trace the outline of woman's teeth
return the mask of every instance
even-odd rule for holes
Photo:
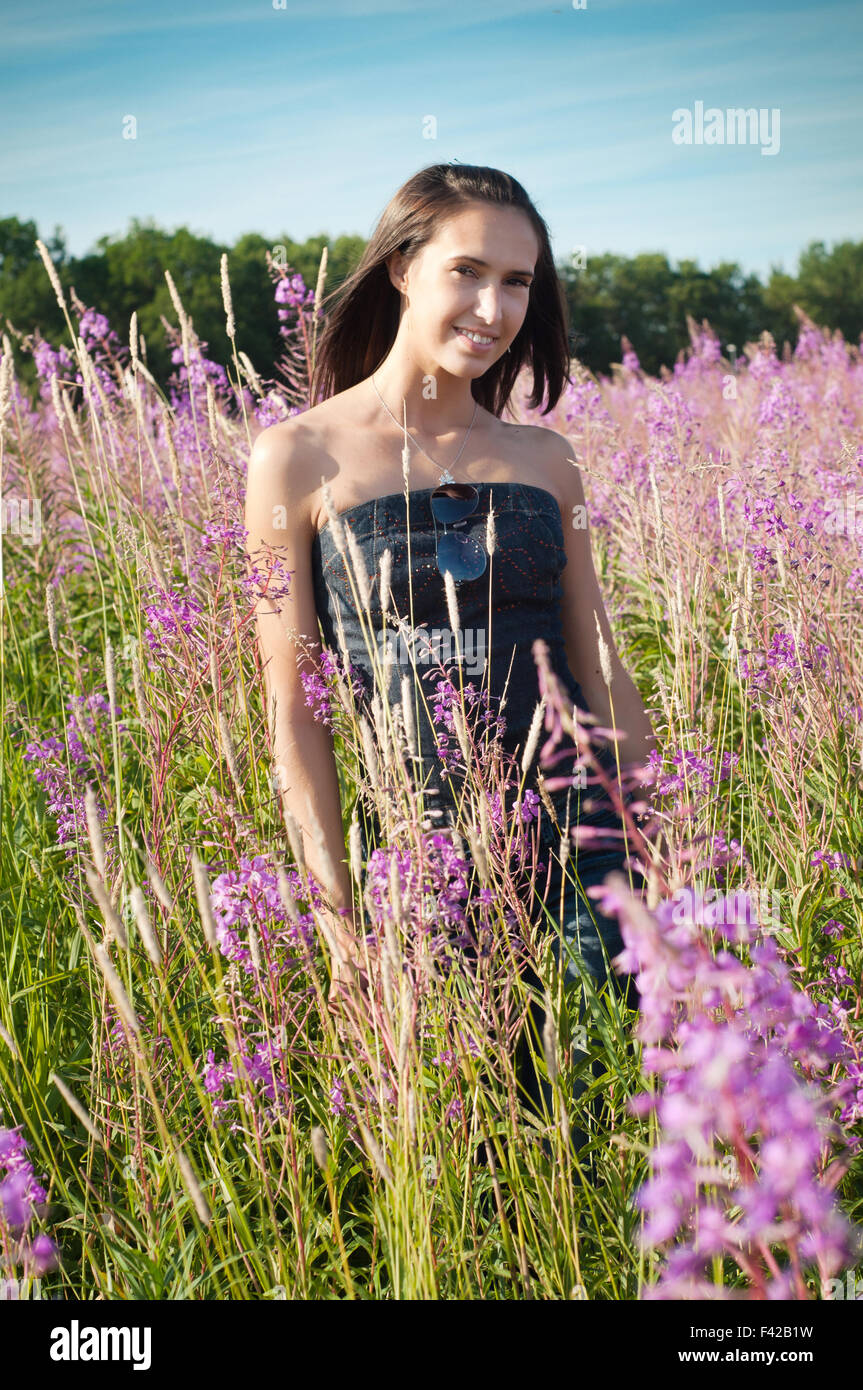
[[[482,335],[463,329],[457,328],[456,331],[459,335],[466,337],[469,341],[481,346],[490,346],[496,339]]]

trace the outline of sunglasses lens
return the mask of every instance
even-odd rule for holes
[[[487,560],[486,552],[476,539],[470,536],[456,533],[448,533],[439,538],[437,557],[438,567],[441,574],[448,570],[452,573],[455,582],[478,578],[485,571]]]
[[[478,492],[471,484],[451,484],[444,487],[434,493],[431,498],[431,508],[435,519],[445,525],[457,522],[467,517],[476,509],[478,502]]]

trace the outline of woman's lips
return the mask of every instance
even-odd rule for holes
[[[486,353],[494,349],[497,339],[493,337],[492,341],[485,343],[479,343],[472,340],[463,329],[456,328],[454,331],[463,343],[469,348],[478,354]]]

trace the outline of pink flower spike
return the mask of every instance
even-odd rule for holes
[[[579,825],[571,828],[571,836],[576,845],[588,845],[597,842],[601,837],[601,831],[596,827],[584,825]]]
[[[626,881],[619,872],[614,871],[604,883],[591,886],[586,889],[587,895],[596,901],[601,912],[607,915],[617,915],[626,909],[630,896]]]
[[[597,724],[595,725],[591,724],[589,731],[592,738],[601,737],[610,741],[617,742],[622,740],[625,736],[624,732],[607,728]]]

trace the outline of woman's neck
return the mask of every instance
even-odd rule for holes
[[[468,430],[473,422],[474,428],[480,423],[480,412],[471,393],[471,382],[441,373],[420,373],[414,364],[401,366],[385,364],[368,379],[368,391],[381,412],[388,420],[387,408],[398,425],[406,423],[409,432],[425,440],[445,441]],[[429,397],[429,380],[436,386],[435,396]]]

